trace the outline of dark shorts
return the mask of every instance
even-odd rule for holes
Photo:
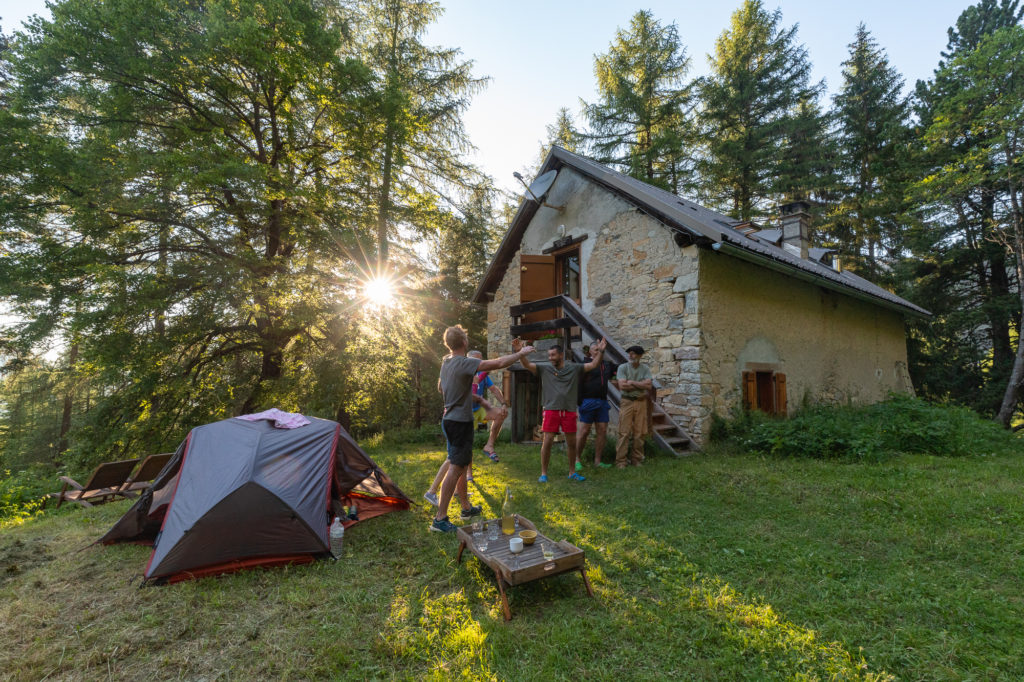
[[[577,415],[575,411],[543,410],[542,432],[558,433],[560,429],[565,434],[572,433],[576,433],[576,421]]]
[[[578,418],[581,423],[609,423],[609,404],[607,400],[589,398],[584,400],[579,409],[578,414]]]
[[[468,466],[472,461],[474,432],[474,421],[465,422],[446,420],[442,420],[442,429],[447,442],[448,461],[457,466]]]

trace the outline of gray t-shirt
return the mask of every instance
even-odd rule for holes
[[[473,421],[472,408],[473,403],[472,394],[472,384],[474,376],[482,360],[460,355],[448,355],[443,359],[440,371],[440,383],[445,411],[443,419],[451,421],[469,422]]]
[[[649,379],[653,379],[650,369],[646,365],[641,363],[635,369],[628,361],[619,366],[617,372],[617,380],[642,381]],[[644,397],[648,391],[643,390],[634,389],[622,391],[622,396],[627,398],[638,399]]]
[[[539,362],[535,364],[542,388],[542,408],[546,410],[577,411],[578,386],[583,370],[583,364],[572,362],[564,362],[561,369],[556,370],[551,362]]]

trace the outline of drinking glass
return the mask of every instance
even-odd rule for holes
[[[541,545],[542,554],[546,562],[547,561],[552,561],[555,555],[554,548],[552,544],[548,542],[543,542]]]
[[[478,535],[474,535],[474,545],[477,550],[482,553],[486,551],[488,546],[488,540],[486,536],[482,533]]]
[[[487,537],[490,542],[496,542],[498,538],[499,532],[499,521],[495,521],[495,523],[488,525]]]

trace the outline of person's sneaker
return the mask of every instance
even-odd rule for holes
[[[611,463],[599,462],[595,466],[602,468],[611,468],[613,465]]]
[[[582,472],[583,468],[582,464],[578,459],[575,463],[575,471],[578,472]]]
[[[429,530],[433,532],[446,533],[456,532],[457,527],[449,521],[448,517],[439,520],[437,519],[433,520]]]
[[[439,506],[439,501],[436,493],[431,492],[427,491],[423,496],[428,502],[434,506]]]
[[[547,475],[543,475],[539,476],[538,481],[540,483],[547,483],[548,479]]]
[[[578,473],[573,472],[568,475],[569,480],[577,481],[581,482],[586,480],[586,478]]]
[[[467,478],[466,479],[467,483],[470,482],[471,482],[474,480],[472,475],[471,474],[467,474]]]
[[[482,507],[478,505],[474,505],[467,509],[462,509],[460,515],[462,519],[468,519],[474,516],[480,515],[482,512]]]

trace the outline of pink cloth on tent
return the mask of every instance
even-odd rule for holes
[[[274,421],[274,428],[289,429],[297,428],[311,423],[309,419],[299,413],[291,413],[285,412],[276,408],[272,408],[259,413],[239,416],[235,418],[251,421],[266,420]]]

